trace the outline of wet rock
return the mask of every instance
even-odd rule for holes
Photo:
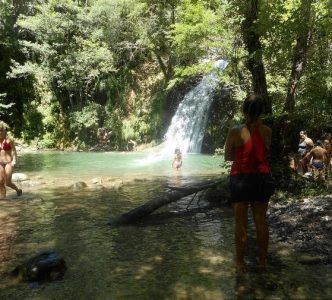
[[[62,279],[67,269],[65,261],[56,251],[52,250],[48,250],[40,253],[18,266],[11,272],[11,276],[15,278],[21,282],[29,282],[27,283],[36,282],[41,283],[47,281],[57,280]]]
[[[22,173],[13,173],[12,176],[12,181],[24,181],[29,180],[28,176],[26,174]]]
[[[92,188],[92,189],[97,191],[99,190],[103,190],[106,188],[101,184],[95,184]]]
[[[36,181],[32,180],[27,180],[21,183],[23,187],[34,187],[46,184],[45,182]]]
[[[145,182],[148,180],[145,178],[134,178],[134,182]]]
[[[102,184],[102,178],[98,177],[96,178],[94,178],[90,181],[94,184]]]
[[[76,182],[70,186],[70,189],[75,191],[80,190],[81,190],[87,187],[87,184],[85,182],[81,181],[77,182]]]
[[[110,182],[109,186],[111,187],[109,188],[116,189],[120,189],[123,185],[123,181],[119,179],[117,180],[113,180],[115,181]]]
[[[207,201],[216,205],[221,205],[230,204],[230,194],[228,189],[223,188],[223,189],[210,188],[205,191],[204,197]]]

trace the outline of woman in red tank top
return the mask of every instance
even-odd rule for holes
[[[267,261],[268,238],[269,238],[267,221],[266,216],[269,199],[271,195],[264,195],[259,191],[259,187],[262,176],[270,176],[270,168],[268,160],[268,151],[270,146],[271,136],[271,129],[261,123],[260,116],[263,111],[263,102],[260,96],[255,95],[251,95],[244,100],[243,107],[243,112],[246,119],[245,123],[230,129],[225,144],[225,161],[233,161],[230,174],[230,186],[231,198],[235,219],[236,268],[240,272],[245,272],[246,268],[245,259],[244,261],[247,238],[248,209],[250,203],[257,233],[257,237],[259,260],[259,265],[265,268]]]
[[[22,196],[22,190],[17,187],[12,181],[12,175],[13,169],[16,164],[17,160],[17,155],[14,141],[7,136],[7,131],[8,125],[2,121],[0,121],[0,198],[6,198],[6,186],[10,187],[15,190],[18,196]]]

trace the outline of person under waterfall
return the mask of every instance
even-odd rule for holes
[[[182,155],[181,151],[179,147],[176,147],[175,149],[174,156],[172,164],[172,167],[177,170],[180,170],[182,166]]]
[[[247,269],[245,261],[247,238],[248,216],[248,209],[250,205],[252,211],[256,230],[258,248],[259,264],[259,268],[265,268],[267,264],[269,232],[268,233],[267,213],[268,203],[273,191],[267,191],[261,188],[264,178],[271,177],[270,168],[268,160],[268,154],[270,146],[272,130],[261,122],[260,116],[263,112],[263,99],[257,95],[249,95],[244,101],[242,109],[245,119],[245,123],[234,127],[230,129],[225,144],[225,161],[232,161],[229,186],[231,195],[231,199],[235,220],[235,231],[236,269],[240,274],[246,272]]]
[[[17,154],[14,141],[13,139],[8,137],[7,133],[8,125],[4,122],[0,120],[0,199],[6,199],[6,186],[7,186],[15,190],[18,196],[22,196],[22,190],[17,187],[12,181],[12,175],[13,169],[17,162]]]

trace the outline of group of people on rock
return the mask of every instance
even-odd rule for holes
[[[328,133],[323,135],[320,140],[317,140],[315,144],[312,139],[308,137],[307,131],[299,131],[300,139],[298,147],[298,151],[297,155],[295,159],[294,167],[297,172],[302,171],[303,175],[308,176],[314,176],[314,178],[323,178],[329,175],[332,169],[332,157],[331,138],[331,134]]]

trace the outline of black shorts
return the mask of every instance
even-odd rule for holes
[[[272,195],[264,195],[261,188],[260,188],[262,180],[262,176],[271,176],[270,174],[254,173],[246,173],[242,174],[230,175],[229,187],[230,189],[231,201],[232,203],[237,202],[268,202],[271,196]]]

